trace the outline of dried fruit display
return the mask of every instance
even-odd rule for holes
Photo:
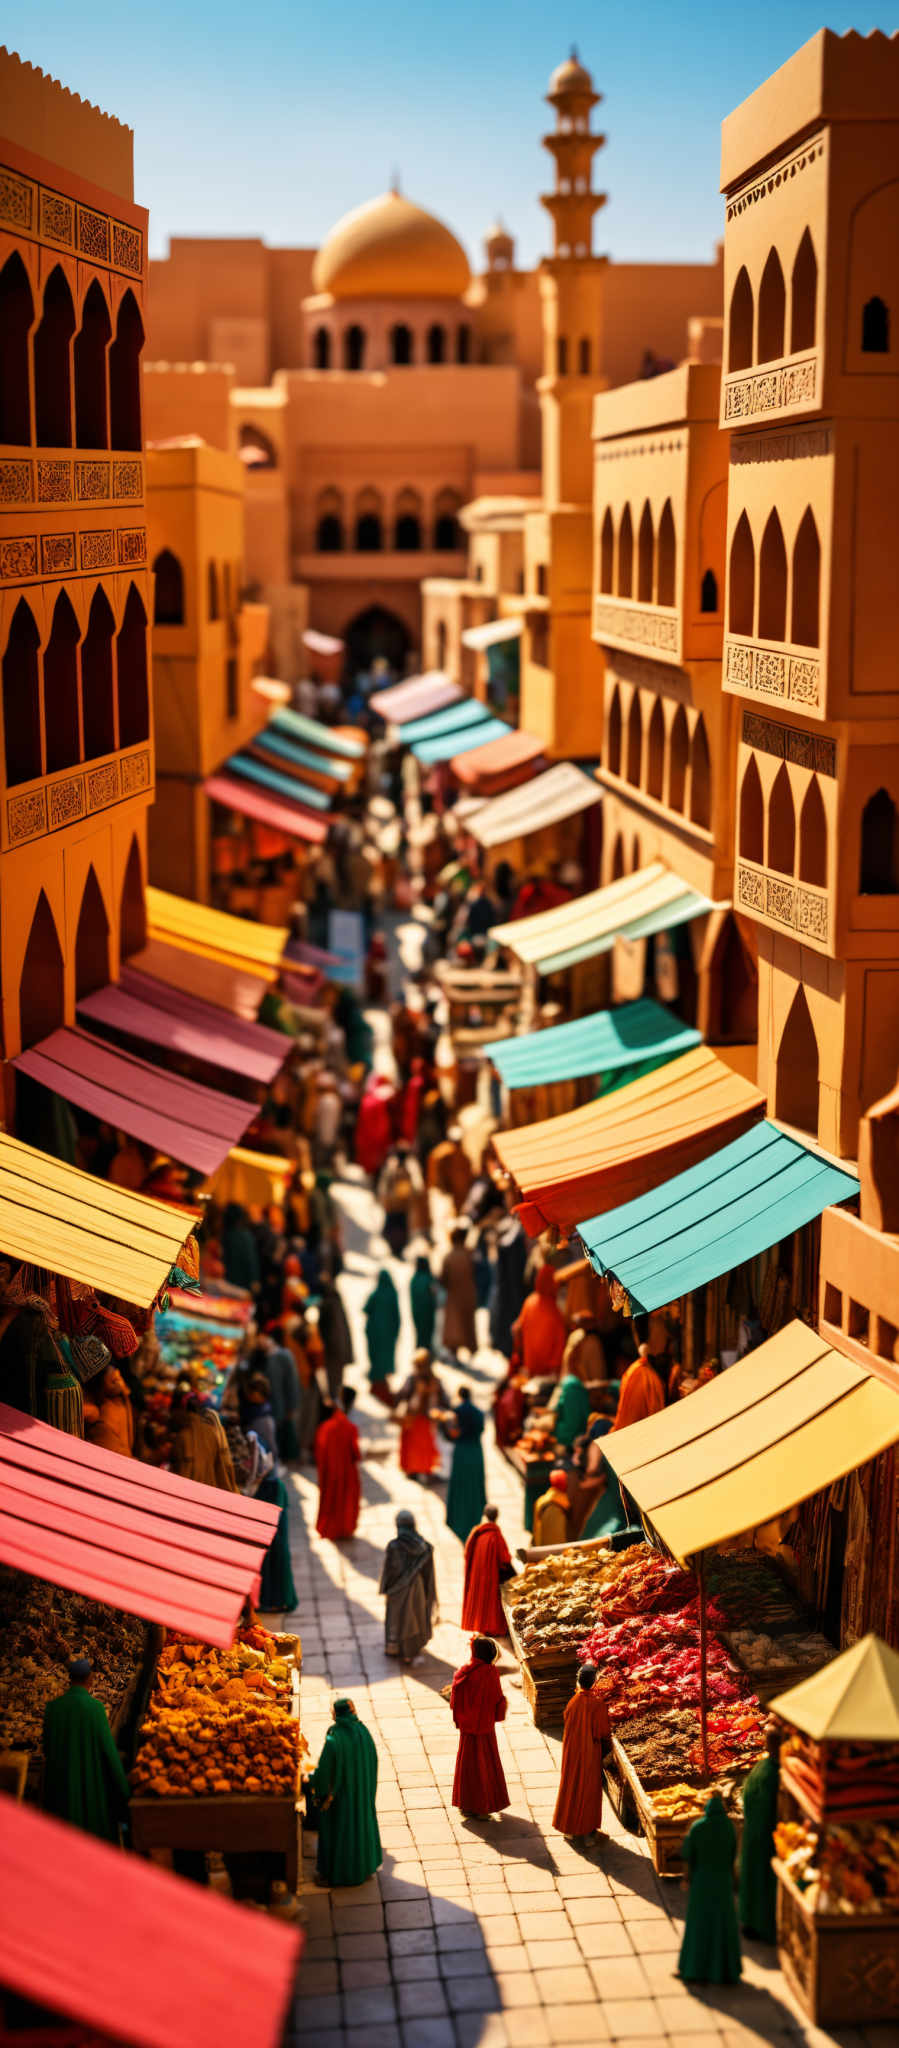
[[[146,1624],[136,1618],[18,1572],[4,1569],[0,1575],[0,1747],[40,1753],[44,1710],[49,1702],[68,1687],[68,1665],[74,1657],[88,1656],[93,1666],[92,1689],[114,1721],[124,1704],[141,1666],[147,1638]]]
[[[620,1569],[622,1558],[603,1551],[568,1551],[529,1566],[510,1586],[510,1614],[525,1655],[572,1654],[579,1635],[594,1620],[601,1588]]]
[[[820,1826],[804,1822],[783,1822],[776,1828],[774,1839],[777,1856],[813,1910],[823,1913],[899,1913],[899,1831],[881,1824],[866,1823],[850,1826]]]
[[[292,1711],[291,1657],[283,1653],[293,1638],[278,1638],[257,1626],[241,1630],[232,1648],[221,1652],[179,1636],[171,1638],[161,1654],[147,1715],[140,1732],[131,1782],[134,1794],[158,1797],[201,1797],[217,1794],[293,1795],[297,1787],[300,1757],[307,1749]]]
[[[783,1745],[781,1755],[782,1772],[787,1783],[796,1786],[820,1816],[832,1813],[838,1817],[840,1810],[874,1809],[899,1806],[899,1744],[818,1743],[796,1731]]]

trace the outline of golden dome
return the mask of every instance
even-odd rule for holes
[[[404,297],[460,297],[472,280],[466,255],[451,231],[433,216],[393,190],[354,209],[338,222],[318,251],[313,268],[313,290],[318,293],[328,293],[338,299],[377,296]]]
[[[555,69],[551,77],[547,97],[551,98],[557,95],[576,92],[593,93],[593,77],[580,62],[574,49],[570,57]]]

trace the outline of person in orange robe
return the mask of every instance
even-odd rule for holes
[[[556,1302],[557,1285],[555,1272],[547,1263],[537,1270],[533,1292],[526,1298],[517,1322],[513,1327],[513,1334],[527,1377],[559,1376],[567,1337],[566,1325]]]
[[[478,1635],[472,1639],[472,1659],[454,1673],[451,1689],[451,1705],[454,1723],[460,1731],[451,1802],[466,1816],[482,1819],[508,1807],[510,1802],[497,1744],[496,1724],[506,1717],[507,1704],[495,1666],[497,1645],[486,1636]]]
[[[465,1545],[464,1560],[464,1587],[461,1625],[463,1629],[481,1632],[492,1637],[509,1635],[508,1626],[501,1599],[502,1579],[511,1575],[511,1556],[498,1524],[498,1509],[489,1505],[484,1508],[483,1520],[470,1532]]]
[[[316,1527],[319,1534],[332,1540],[348,1539],[355,1533],[360,1509],[360,1486],[358,1470],[360,1454],[358,1431],[349,1414],[355,1398],[355,1390],[344,1386],[342,1404],[318,1430],[315,1445],[320,1494]]]
[[[617,1431],[662,1410],[666,1404],[665,1389],[658,1374],[649,1362],[649,1346],[644,1342],[639,1348],[639,1356],[628,1368],[622,1377],[618,1408],[612,1431]]]
[[[595,1689],[596,1671],[592,1664],[584,1664],[577,1673],[577,1689],[565,1708],[560,1784],[552,1824],[568,1838],[584,1837],[600,1830],[603,1792],[602,1765],[604,1745],[609,1745],[611,1733],[606,1699]]]

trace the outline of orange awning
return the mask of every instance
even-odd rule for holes
[[[525,731],[513,730],[500,738],[453,758],[450,763],[450,771],[458,781],[476,793],[488,797],[517,786],[529,778],[544,753],[544,742],[536,736]]]
[[[553,1225],[567,1235],[583,1219],[602,1213],[648,1191],[663,1180],[701,1160],[756,1122],[764,1113],[765,1099],[758,1089],[720,1061],[710,1049],[701,1045],[657,1070],[580,1109],[512,1131],[497,1133],[493,1140],[497,1156],[519,1191],[521,1220],[532,1236]]]

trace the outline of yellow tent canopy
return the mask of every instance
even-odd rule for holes
[[[197,1215],[102,1180],[0,1132],[0,1253],[45,1269],[141,1307],[148,1308],[166,1281]]]
[[[899,1394],[797,1320],[689,1399],[603,1439],[603,1455],[673,1555],[682,1561],[769,1521],[899,1441]]]
[[[146,891],[148,936],[234,966],[242,966],[273,981],[279,971],[288,933],[286,928],[260,925],[188,900],[151,886]]]
[[[210,1183],[210,1191],[217,1203],[237,1202],[244,1205],[264,1207],[270,1203],[282,1204],[297,1168],[296,1160],[277,1154],[265,1154],[241,1147],[233,1147]]]
[[[869,1634],[818,1672],[771,1702],[771,1710],[816,1741],[899,1743],[899,1655],[874,1634]]]

